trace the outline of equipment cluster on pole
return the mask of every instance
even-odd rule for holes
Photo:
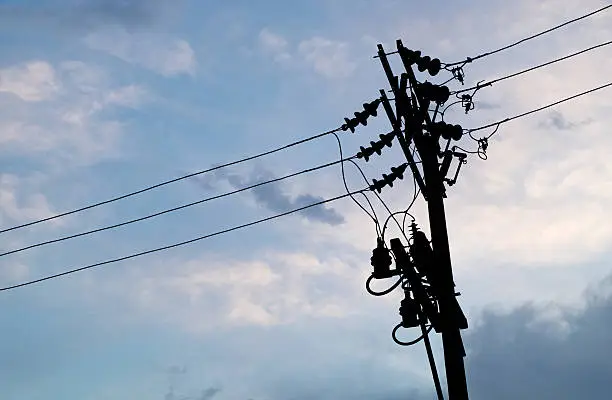
[[[427,202],[431,241],[413,219],[409,233],[402,231],[408,243],[399,238],[392,238],[387,244],[383,233],[379,236],[371,257],[372,273],[365,284],[368,293],[379,296],[390,293],[397,288],[403,290],[404,297],[399,308],[401,320],[392,332],[393,341],[401,345],[411,345],[421,341],[425,343],[438,397],[443,398],[442,392],[428,335],[432,329],[442,335],[449,400],[463,400],[468,398],[464,360],[465,354],[460,331],[468,327],[467,320],[458,302],[452,272],[444,205],[446,187],[454,184],[467,155],[457,151],[450,143],[460,141],[464,135],[464,129],[458,125],[436,120],[440,107],[450,99],[451,91],[447,86],[417,80],[414,67],[420,72],[435,76],[445,69],[453,74],[454,78],[463,77],[460,71],[447,69],[440,60],[407,48],[398,39],[396,52],[386,53],[382,45],[378,45],[378,56],[395,98],[389,99],[384,89],[380,89],[380,98],[371,103],[363,104],[364,111],[356,112],[353,119],[346,118],[342,129],[354,131],[359,124],[366,125],[368,116],[376,116],[377,105],[382,104],[393,131],[379,135],[380,141],[371,141],[369,147],[361,146],[356,157],[368,162],[374,154],[381,155],[384,147],[392,147],[393,140],[397,139],[406,158],[406,163],[391,168],[391,174],[384,174],[380,180],[373,179],[369,189],[379,193],[387,186],[392,187],[397,179],[403,179],[405,171],[409,168],[424,198]],[[420,328],[421,332],[418,338],[410,342],[403,342],[396,336],[400,328]],[[391,288],[383,292],[375,292],[370,286],[372,280],[392,279],[397,280]],[[393,73],[388,58],[388,54],[398,54],[405,70],[398,76]],[[447,177],[453,159],[459,161],[454,177]],[[414,159],[415,153],[420,157],[418,162]],[[432,116],[430,106],[436,107]],[[446,142],[443,149],[441,141]]]

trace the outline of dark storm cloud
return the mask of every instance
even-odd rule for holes
[[[569,324],[569,329],[560,333],[548,323],[542,321],[540,311],[531,305],[524,305],[507,314],[487,312],[481,325],[463,333],[468,354],[466,362],[470,400],[557,400],[602,399],[612,398],[610,383],[612,369],[612,296],[592,296],[583,310],[579,312],[567,310],[563,311],[563,320]],[[376,386],[371,392],[357,391],[340,381],[337,385],[329,385],[329,382],[312,383],[308,386],[291,381],[270,397],[276,399],[330,399],[339,398],[389,400],[404,399],[423,400],[436,398],[433,389],[429,393],[404,387],[400,389],[395,382],[386,387]],[[443,360],[438,360],[440,376],[444,377]],[[607,279],[607,287],[612,289],[612,279]]]
[[[585,311],[575,314],[566,311],[565,317],[570,329],[566,335],[555,335],[533,324],[538,314],[532,306],[523,306],[506,315],[489,313],[485,316],[483,325],[465,339],[471,354],[467,357],[470,389],[473,399],[554,399],[558,400],[608,398],[612,396],[609,383],[612,376],[612,298],[591,298]]]
[[[256,187],[250,191],[257,203],[271,211],[281,213],[322,201],[323,197],[306,194],[299,195],[294,198],[284,192],[281,181]],[[255,171],[246,176],[223,170],[217,170],[210,174],[194,177],[194,180],[205,190],[214,190],[219,182],[224,181],[228,183],[233,189],[237,189],[277,178],[271,172],[262,170]],[[325,205],[321,205],[308,208],[299,213],[308,219],[332,225],[338,225],[344,223],[344,217],[338,213],[332,208]]]

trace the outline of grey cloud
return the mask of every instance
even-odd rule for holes
[[[216,396],[222,389],[218,387],[210,387],[206,389],[202,390],[199,396],[180,395],[176,394],[175,389],[172,385],[167,392],[164,397],[165,400],[211,400],[216,397]]]
[[[319,202],[324,200],[324,198],[308,194],[299,195],[294,198],[284,193],[281,182],[258,186],[250,191],[257,203],[271,211],[282,213],[314,203]],[[224,181],[228,183],[233,189],[237,189],[277,178],[269,171],[263,170],[253,171],[247,176],[241,175],[237,173],[220,169],[213,172],[214,173],[194,177],[194,181],[201,187],[206,190],[212,190],[218,187],[218,183]],[[345,222],[345,218],[332,208],[325,205],[321,205],[308,208],[300,212],[301,215],[311,220],[325,223],[331,225],[339,225]]]
[[[542,128],[555,128],[559,130],[572,130],[582,126],[587,125],[593,121],[588,120],[577,122],[572,122],[567,120],[560,112],[556,111],[551,111],[548,115],[545,121],[543,121],[538,125]]]
[[[198,400],[210,400],[214,398],[221,390],[220,388],[216,387],[211,387],[206,389],[205,389],[197,399]]]
[[[567,399],[610,398],[609,380],[612,375],[612,338],[609,334],[612,327],[612,299],[608,297],[594,297],[589,300],[585,309],[579,313],[563,312],[569,327],[569,334],[551,334],[542,323],[537,323],[538,312],[530,305],[523,306],[506,315],[486,313],[482,326],[466,337],[466,343],[471,353],[467,358],[470,389],[474,399]]]
[[[173,375],[180,375],[185,374],[187,373],[187,369],[186,366],[179,366],[173,365],[175,366],[169,366],[167,370],[168,374]]]
[[[475,101],[475,106],[479,109],[484,110],[488,110],[497,109],[501,107],[499,104],[492,103],[484,101]]]
[[[57,1],[45,6],[9,5],[0,5],[0,20],[4,24],[29,22],[35,23],[39,26],[47,24],[55,28],[68,29],[90,29],[105,25],[138,26],[144,26],[159,22],[168,16],[173,9],[178,8],[177,3],[166,0],[74,0],[72,1]]]

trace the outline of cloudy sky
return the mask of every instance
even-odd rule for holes
[[[189,0],[0,0],[0,228],[5,229],[102,200],[333,129],[388,85],[378,61],[372,58],[379,42],[391,49],[399,37],[407,46],[451,63],[502,46],[605,5],[604,1],[545,0],[430,2],[346,0],[212,2]],[[345,399],[432,399],[435,393],[422,347],[399,348],[389,334],[398,319],[399,295],[373,299],[363,288],[376,238],[373,224],[353,202],[345,199],[306,212],[178,248],[0,294],[0,383],[3,400]],[[612,269],[609,265],[612,236],[612,169],[609,162],[612,90],[605,90],[504,125],[490,141],[487,162],[472,156],[446,200],[456,284],[471,327],[464,332],[469,390],[473,399],[559,399],[606,398],[612,369]],[[129,226],[1,257],[0,286],[4,287],[76,267],[175,243],[343,194],[339,164],[329,168]],[[338,144],[331,135],[273,155],[50,222],[2,233],[1,252],[135,218],[338,159]],[[610,82],[612,49],[605,47],[556,65],[495,84],[477,93],[476,109],[466,116],[459,107],[450,110],[445,117],[472,129]],[[612,39],[612,10],[466,66],[466,84],[493,79]],[[344,151],[349,155],[390,129],[382,117],[353,133],[341,133]],[[403,161],[397,145],[363,166],[370,180]],[[382,193],[393,210],[405,208],[415,191],[409,178]],[[352,166],[347,165],[348,187],[361,190],[365,183]],[[428,228],[422,197],[413,208],[418,223]],[[443,365],[439,338],[432,338],[440,370]],[[385,209],[375,202],[380,219]]]

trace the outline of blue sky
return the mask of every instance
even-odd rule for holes
[[[421,2],[348,0],[224,2],[117,0],[0,1],[0,119],[0,227],[4,228],[52,215],[333,129],[388,85],[379,63],[372,58],[379,42],[390,48],[399,37],[405,45],[450,62],[496,48],[602,6],[605,2],[552,0]],[[127,261],[14,291],[1,292],[0,382],[5,400],[245,399],[433,398],[432,382],[422,348],[397,348],[389,333],[398,320],[399,297],[370,298],[363,287],[375,238],[373,225],[358,207],[345,198],[319,212],[292,216],[170,251]],[[608,337],[610,310],[610,209],[612,171],[609,166],[611,92],[602,91],[571,103],[504,125],[490,145],[488,162],[472,158],[449,193],[447,208],[455,277],[471,327],[465,333],[469,387],[474,399],[606,397],[605,377],[612,373]],[[0,287],[87,264],[177,242],[267,216],[308,199],[327,198],[344,193],[338,165],[254,192],[237,195],[123,228],[0,258]],[[262,176],[278,176],[338,159],[338,147],[334,137],[328,137],[200,179],[187,180],[116,203],[47,223],[2,234],[2,251],[114,223],[200,199]],[[607,47],[584,56],[481,90],[474,112],[450,111],[447,116],[469,128],[520,113],[608,82],[612,57]],[[468,84],[501,76],[611,39],[611,13],[607,12],[507,52],[481,60],[466,68]],[[347,155],[390,129],[382,117],[353,133],[340,134]],[[371,180],[403,160],[396,145],[363,167]],[[394,210],[404,209],[414,191],[410,179],[382,193]],[[356,172],[348,167],[348,185],[357,190],[365,185]],[[414,212],[419,223],[427,227],[424,201],[419,199]],[[433,339],[441,370],[440,339]],[[571,391],[579,384],[587,394]]]

